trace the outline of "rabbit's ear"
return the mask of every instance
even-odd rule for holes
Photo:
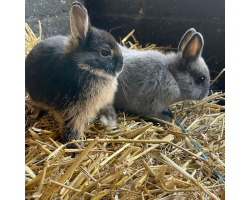
[[[178,46],[178,51],[181,51],[182,52],[188,41],[196,31],[194,28],[189,29],[186,33],[185,33],[181,39],[181,40]]]
[[[200,56],[203,48],[204,43],[202,35],[200,33],[196,32],[189,40],[186,45],[182,53],[182,56],[185,61],[187,61],[194,60]]]
[[[79,37],[84,41],[85,39],[90,25],[88,13],[86,9],[81,3],[77,2],[74,2],[72,6],[70,12],[70,27],[72,36],[75,38]]]

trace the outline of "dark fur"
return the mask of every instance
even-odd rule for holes
[[[71,31],[72,33],[71,37],[61,36],[56,36],[45,39],[34,47],[27,57],[25,65],[25,87],[35,105],[43,109],[52,110],[62,125],[65,143],[69,142],[74,139],[78,139],[83,133],[84,125],[92,120],[101,110],[101,114],[105,116],[112,125],[116,120],[116,114],[112,106],[114,93],[115,93],[117,84],[117,75],[121,72],[123,64],[123,58],[120,50],[114,38],[106,31],[97,29],[91,26],[88,17],[87,10],[78,2],[72,4],[71,15]],[[109,48],[113,52],[113,56],[102,56],[100,52],[105,48]]]

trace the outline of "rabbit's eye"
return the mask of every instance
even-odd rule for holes
[[[104,56],[110,56],[111,55],[111,51],[108,49],[102,49],[101,53],[103,57]]]
[[[204,82],[205,78],[204,76],[201,76],[197,78],[196,81],[197,84],[200,84]]]

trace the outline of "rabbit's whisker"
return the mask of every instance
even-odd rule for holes
[[[217,56],[213,56],[209,58],[204,62],[210,61],[209,60],[211,59],[216,57]]]

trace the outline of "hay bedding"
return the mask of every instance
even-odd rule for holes
[[[108,130],[97,120],[86,127],[85,136],[77,143],[78,149],[74,150],[66,149],[62,142],[62,136],[57,123],[50,112],[41,117],[34,118],[38,109],[31,106],[29,96],[25,97],[25,199],[91,199],[95,200],[102,199],[115,199],[120,200],[131,199],[164,199],[168,200],[175,199],[181,200],[188,199],[225,199],[225,186],[213,172],[214,169],[225,179],[225,107],[217,104],[219,100],[224,100],[224,94],[216,93],[200,101],[188,101],[175,104],[170,107],[174,114],[174,118],[178,119],[189,134],[184,133],[175,121],[171,123],[154,118],[147,118],[119,112],[118,125]],[[41,37],[37,38],[26,24],[25,50],[27,55],[34,45],[40,41]],[[126,43],[132,48],[145,50],[155,48],[155,45],[148,45],[143,49],[133,35],[133,31],[121,41],[122,45]],[[193,144],[193,139],[209,160],[205,161],[201,154]],[[160,50],[172,49],[172,46],[156,48]],[[78,152],[75,158],[71,158],[70,152]],[[132,38],[133,43],[127,42],[128,38]]]

